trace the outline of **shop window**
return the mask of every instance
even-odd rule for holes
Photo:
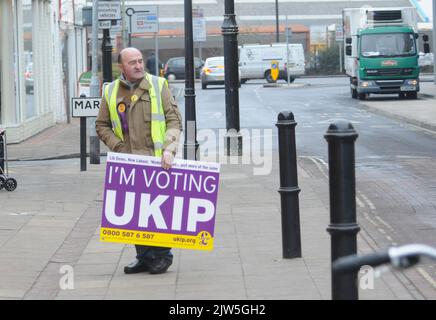
[[[25,101],[26,109],[25,118],[28,119],[36,116],[36,108],[34,96],[34,82],[35,76],[34,72],[33,45],[32,41],[33,35],[33,19],[32,0],[23,0],[23,45],[24,53],[23,51],[24,73],[25,94],[26,98]]]

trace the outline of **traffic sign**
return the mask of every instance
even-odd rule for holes
[[[98,22],[98,28],[101,29],[110,29],[111,27],[111,20],[101,20],[99,21]]]
[[[98,20],[120,20],[121,18],[121,9],[120,2],[118,1],[99,1],[98,4]]]
[[[92,97],[90,98],[72,98],[71,110],[72,112],[72,117],[97,117],[99,111],[101,99],[101,97]]]
[[[272,61],[271,62],[271,76],[274,81],[276,81],[278,79],[279,73],[279,62],[276,60]]]
[[[193,32],[193,41],[196,42],[205,42],[207,37],[206,20],[204,16],[204,12],[202,8],[197,8],[192,10]]]
[[[130,17],[129,29],[130,33],[158,33],[159,31],[158,6],[136,6],[133,8],[126,8],[126,14]]]

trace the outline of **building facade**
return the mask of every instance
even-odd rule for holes
[[[72,1],[24,0],[0,0],[0,127],[7,128],[8,142],[13,143],[20,142],[57,123],[68,121],[68,108],[67,97],[75,95],[77,74],[81,73],[86,67],[82,61],[86,62],[86,50],[80,51],[83,46],[77,44],[77,37],[81,38],[83,30],[75,27],[74,20],[70,21],[68,10],[62,8]],[[86,44],[86,36],[82,39]]]

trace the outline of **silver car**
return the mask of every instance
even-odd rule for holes
[[[207,58],[203,67],[201,71],[200,78],[201,76],[202,89],[206,89],[209,84],[224,84],[224,59],[223,55],[218,57],[213,57]]]
[[[200,77],[202,84],[202,89],[207,89],[208,84],[225,84],[224,57],[222,56],[213,57],[207,58],[201,71]],[[241,84],[241,74],[239,66],[238,68],[238,72],[239,88]]]

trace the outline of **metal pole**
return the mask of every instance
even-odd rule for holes
[[[278,0],[275,0],[275,4],[276,18],[276,42],[279,43],[279,13]]]
[[[85,117],[80,117],[80,165],[81,171],[86,171],[87,169],[87,155],[86,136],[87,118]]]
[[[328,143],[329,169],[330,203],[330,224],[327,229],[331,237],[331,258],[332,262],[341,257],[352,255],[357,253],[357,234],[360,228],[356,221],[355,172],[355,159],[354,144],[358,136],[351,123],[344,120],[338,120],[330,125],[324,137],[325,137]],[[358,300],[357,272],[345,274],[332,274],[332,299],[337,300]]]
[[[288,15],[286,15],[286,53],[287,51],[286,65],[287,83],[289,86],[290,82],[289,63],[289,34],[288,19]]]
[[[2,132],[0,128],[0,176],[1,174],[1,173],[5,173],[5,162],[7,162],[5,151],[6,147],[5,138],[5,131]]]
[[[433,27],[432,31],[433,37],[433,60],[434,78],[434,84],[436,84],[436,43],[436,0],[433,0],[432,4],[433,14]]]
[[[342,42],[339,42],[339,70],[342,75],[343,72],[343,55]]]
[[[199,45],[199,57],[202,61],[202,43],[200,40]]]
[[[4,173],[6,173],[6,175],[9,175],[8,164],[8,159],[7,148],[6,131],[4,131],[3,139],[4,147],[4,157],[5,161],[4,165],[5,169]]]
[[[158,32],[156,32],[155,35],[155,75],[158,76],[159,76],[159,56],[158,51],[159,53],[158,46]],[[151,70],[150,71],[151,73]]]
[[[132,16],[135,12],[136,11],[132,8],[127,8],[125,11],[125,13],[128,17],[129,21],[128,33],[128,47],[131,47],[132,45]]]
[[[100,85],[98,77],[98,0],[93,0],[92,17],[92,40],[91,38],[92,46],[92,74],[90,86],[90,97],[98,97],[99,93]],[[95,127],[95,117],[91,117],[87,119],[90,130],[90,164],[100,164],[100,141],[97,135]],[[85,127],[85,135],[86,133],[86,125]],[[86,155],[84,160],[86,161]],[[86,147],[86,142],[85,144],[85,149]],[[85,150],[85,155],[86,153],[86,148]],[[86,171],[86,164],[85,169]]]
[[[64,64],[65,80],[66,87],[65,91],[66,95],[67,122],[69,125],[71,122],[71,116],[70,103],[71,99],[70,94],[70,90],[69,69],[69,35],[67,30],[65,33],[64,44],[64,56],[65,60]]]
[[[102,53],[102,59],[103,79],[103,83],[108,83],[112,82],[113,78],[112,77],[112,48],[110,35],[110,31],[109,29],[105,29],[103,30]],[[91,163],[100,163],[100,157],[98,157],[98,161],[99,162],[94,162],[92,161],[97,161],[97,158],[93,160],[91,155]]]
[[[159,29],[159,19],[158,22],[158,26],[157,30],[155,34],[155,59],[156,57],[155,64],[155,74],[156,76],[160,76],[160,71],[159,73],[160,68],[159,61],[159,45],[158,41]],[[157,12],[157,16],[159,16],[159,12]],[[157,10],[159,10],[159,7],[157,7]]]
[[[197,141],[196,125],[195,86],[194,61],[193,34],[192,11],[192,0],[185,0],[184,4],[185,26],[184,24],[185,32],[185,131],[184,154],[184,159],[197,160],[197,156],[199,145]]]
[[[302,256],[301,251],[300,221],[299,208],[299,201],[298,196],[300,189],[298,186],[297,163],[295,136],[295,128],[297,124],[294,120],[294,116],[292,112],[281,112],[278,116],[278,120],[276,124],[278,128],[279,157],[280,169],[280,186],[279,191],[281,198],[282,239],[283,258],[287,259],[292,258],[297,258]]]
[[[110,30],[108,29],[104,29],[103,31],[102,52],[102,57],[103,79],[103,83],[107,83],[112,82],[112,48],[110,34]]]
[[[125,0],[122,0],[121,3],[121,9],[122,27],[122,44],[123,48],[126,48],[128,43],[128,33],[126,21],[125,5]]]
[[[237,38],[238,32],[238,27],[236,21],[236,17],[234,13],[234,0],[225,0],[225,10],[224,19],[222,27],[222,32],[224,40],[224,55],[225,59],[224,64],[225,68],[225,92],[226,114],[226,126],[227,132],[225,136],[226,155],[242,156],[242,136],[240,133],[239,102],[239,78],[238,55],[238,42]]]

